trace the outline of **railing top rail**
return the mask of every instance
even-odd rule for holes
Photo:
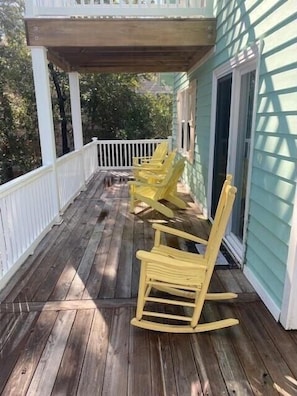
[[[42,166],[34,170],[33,170],[26,174],[20,176],[0,186],[0,198],[2,198],[15,190],[19,189],[24,186],[33,182],[37,179],[41,177],[45,174],[50,172],[52,170],[52,166],[50,165],[45,165],[47,166]]]
[[[184,17],[213,17],[213,0],[26,0],[25,18],[52,17],[104,17],[108,16],[119,17]]]
[[[158,138],[154,139],[142,139],[134,140],[136,139],[130,140],[121,140],[115,139],[111,140],[99,139],[95,141],[98,144],[141,144],[150,143],[150,144],[154,143],[158,143],[164,141],[168,140],[167,139],[161,138]]]

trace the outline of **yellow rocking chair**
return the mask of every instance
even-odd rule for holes
[[[165,141],[160,143],[159,143],[155,149],[152,156],[133,157],[132,162],[133,168],[133,174],[135,170],[136,172],[144,167],[146,168],[151,167],[160,167],[166,157],[168,150],[168,143],[169,142]]]
[[[184,168],[184,157],[175,163],[175,164],[168,172],[163,180],[158,183],[152,183],[137,181],[129,181],[130,189],[130,212],[133,213],[138,202],[143,202],[152,208],[165,215],[166,217],[173,218],[174,214],[172,210],[160,201],[165,200],[170,202],[181,209],[185,209],[187,205],[177,194],[177,183],[183,172]]]
[[[194,333],[220,329],[238,324],[239,320],[232,318],[206,323],[198,323],[205,300],[224,300],[238,297],[233,293],[207,293],[221,243],[231,212],[237,189],[231,185],[231,177],[227,177],[223,186],[214,221],[208,241],[202,239],[194,235],[159,224],[153,224],[153,228],[156,230],[154,246],[151,252],[139,250],[136,255],[141,262],[141,267],[136,316],[131,322],[132,325],[146,329],[164,332],[183,333]],[[165,233],[206,245],[205,254],[187,252],[161,244],[161,233]],[[161,296],[152,293],[153,289],[163,292]]]

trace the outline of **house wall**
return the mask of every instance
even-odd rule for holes
[[[214,54],[201,66],[188,75],[190,79],[197,78],[197,104],[195,158],[193,169],[188,163],[187,170],[187,179],[195,198],[205,206],[207,205],[206,195],[208,180],[212,81],[212,75],[214,70],[248,47],[260,41],[262,49],[259,58],[259,79],[256,108],[255,128],[249,209],[249,219],[246,244],[245,271],[257,287],[262,290],[270,302],[272,312],[277,319],[282,304],[289,242],[297,176],[296,168],[297,152],[297,119],[296,114],[297,92],[297,22],[297,0],[219,0],[216,5],[217,25],[217,41]],[[176,87],[179,87],[181,79],[176,78]]]

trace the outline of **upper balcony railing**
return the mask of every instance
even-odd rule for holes
[[[213,0],[26,0],[26,5],[25,18],[70,17],[136,17],[199,17],[210,18],[214,17],[213,10]]]

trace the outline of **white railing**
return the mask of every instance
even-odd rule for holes
[[[45,166],[28,173],[0,186],[0,288],[6,283],[25,260],[33,252],[37,245],[53,225],[60,220],[60,214],[73,200],[85,186],[86,183],[98,169],[98,159],[99,161],[99,169],[131,169],[133,156],[147,156],[152,154],[157,144],[165,139],[123,141],[117,140],[98,140],[94,138],[92,142],[86,145],[82,149],[70,153],[58,159],[55,166]],[[168,140],[171,150],[171,136]]]
[[[97,143],[97,138],[93,138],[93,142],[92,142],[88,144],[83,147],[84,168],[84,177],[86,182],[88,182],[90,178],[91,178],[98,168],[98,159],[97,148],[96,141]]]
[[[118,16],[124,17],[127,16],[150,17],[148,16],[163,17],[183,16],[188,17],[213,17],[213,0],[26,0],[25,18],[46,17],[91,17]]]
[[[85,181],[84,178],[82,157],[80,152],[75,151],[61,157],[57,161],[57,176],[59,196],[59,201],[60,211],[63,212],[70,202],[74,200],[78,193],[83,189]]]
[[[30,254],[32,254],[37,245],[49,230],[60,218],[60,214],[73,200],[85,186],[86,181],[98,170],[98,159],[96,142],[92,142],[79,151],[72,152],[58,159],[55,166],[45,166],[28,173],[0,186],[0,288],[3,286]],[[57,186],[59,199],[57,197]]]
[[[131,169],[133,157],[146,156],[151,156],[158,143],[164,141],[164,139],[143,139],[139,140],[97,140],[98,150],[98,161],[99,169]],[[171,148],[171,137],[168,138],[169,144],[169,148]]]
[[[13,267],[17,269],[18,267],[34,249],[41,239],[50,228],[54,222],[57,215],[59,214],[57,206],[52,198],[52,191],[54,191],[54,185],[53,170],[51,166],[48,167],[42,167],[1,186],[0,187],[0,286],[1,280]]]

